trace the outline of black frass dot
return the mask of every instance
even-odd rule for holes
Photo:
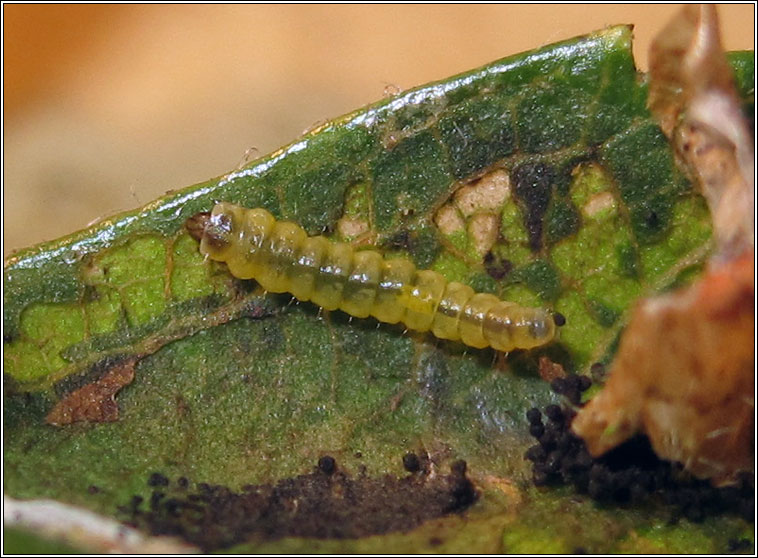
[[[592,384],[592,380],[588,376],[580,375],[578,378],[578,389],[582,392],[586,391],[590,388]]]
[[[529,429],[530,435],[538,439],[542,437],[545,431],[544,426],[540,423],[530,425]]]
[[[327,475],[331,475],[335,472],[336,468],[336,462],[334,458],[328,455],[321,457],[318,461],[318,469],[322,472]]]
[[[528,410],[526,414],[527,419],[530,424],[542,424],[542,412],[537,408],[535,407]]]
[[[420,471],[421,467],[421,463],[417,455],[413,452],[409,452],[404,455],[402,460],[404,469],[409,472],[414,473]]]
[[[564,315],[558,312],[554,312],[553,314],[553,318],[554,322],[557,327],[563,327],[566,323],[566,319]]]
[[[524,458],[534,462],[541,462],[546,459],[547,455],[545,451],[541,445],[536,445],[529,448],[525,453]]]
[[[148,480],[148,486],[153,487],[164,486],[168,486],[169,482],[169,478],[158,472],[154,472],[156,473],[151,474]]]
[[[616,504],[649,506],[651,501],[671,507],[671,521],[676,523],[681,517],[693,521],[701,521],[710,516],[727,513],[741,516],[748,521],[754,520],[754,475],[743,475],[733,487],[713,488],[707,480],[698,480],[684,472],[682,466],[661,460],[657,456],[644,436],[636,436],[598,458],[593,458],[589,453],[583,440],[571,432],[571,423],[576,414],[575,408],[580,406],[581,393],[591,387],[591,378],[581,375],[571,375],[564,378],[557,378],[550,383],[553,391],[563,396],[566,402],[563,406],[550,405],[543,410],[548,420],[543,426],[540,409],[530,409],[527,413],[530,434],[539,442],[525,451],[524,458],[532,462],[532,480],[536,486],[573,485],[576,490],[608,505]]]
[[[545,407],[545,413],[548,418],[553,422],[558,423],[562,422],[564,418],[563,412],[561,410],[560,406],[553,404]]]

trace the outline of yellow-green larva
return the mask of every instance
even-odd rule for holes
[[[248,209],[228,203],[218,203],[209,214],[200,214],[188,220],[188,228],[192,236],[200,240],[200,252],[212,259],[226,263],[232,275],[241,279],[255,279],[267,292],[289,292],[300,301],[310,301],[328,310],[338,309],[358,318],[372,316],[383,323],[403,323],[409,329],[423,332],[430,331],[438,338],[458,341],[475,348],[491,347],[500,351],[534,348],[550,342],[563,318],[544,309],[524,307],[486,293],[477,293],[469,286],[456,282],[449,282],[439,273],[429,270],[417,270],[413,263],[404,259],[385,259],[376,250],[357,250],[349,244],[331,241],[323,236],[308,236],[304,229],[295,223],[277,220],[265,209]]]

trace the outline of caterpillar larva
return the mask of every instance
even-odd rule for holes
[[[266,290],[272,292],[288,292],[301,301],[310,301],[328,310],[339,309],[358,318],[372,316],[381,322],[394,323],[402,322],[409,330],[430,331],[438,338],[459,341],[476,348],[492,347],[501,351],[532,348],[546,344],[554,338],[557,325],[562,325],[563,318],[544,309],[523,307],[486,293],[477,293],[469,286],[456,282],[449,282],[439,273],[429,270],[417,270],[412,262],[402,259],[385,260],[379,252],[372,250],[357,250],[349,244],[331,241],[323,236],[308,236],[303,228],[292,222],[278,221],[265,209],[248,209],[228,203],[218,203],[211,213],[200,213],[188,221],[187,227],[194,238],[200,240],[200,251],[212,259],[226,263],[232,275],[241,279],[254,279]]]

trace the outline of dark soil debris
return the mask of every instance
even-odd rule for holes
[[[581,402],[581,393],[592,385],[589,377],[576,375],[552,380],[551,389],[565,398],[567,405],[550,405],[542,411],[534,407],[526,413],[530,433],[539,442],[526,451],[525,458],[533,462],[533,481],[536,486],[566,484],[573,485],[577,491],[605,504],[635,504],[656,500],[672,507],[671,521],[676,523],[682,516],[695,523],[711,516],[725,513],[738,515],[750,522],[754,517],[754,475],[744,475],[736,486],[714,488],[708,481],[696,479],[684,471],[681,465],[658,459],[645,436],[637,436],[599,458],[592,458],[583,441],[570,431],[571,423]]]
[[[284,537],[337,538],[356,538],[396,531],[409,531],[425,521],[450,514],[463,512],[476,501],[478,494],[467,476],[465,461],[458,461],[451,465],[450,475],[431,475],[414,473],[400,479],[389,475],[379,477],[352,477],[338,467],[333,457],[323,455],[312,473],[281,480],[275,485],[245,485],[239,493],[224,486],[197,483],[194,490],[188,488],[184,477],[173,483],[159,473],[153,474],[147,483],[156,487],[147,502],[140,496],[134,496],[129,504],[119,509],[129,523],[154,535],[177,536],[207,552],[226,548],[252,540],[270,540]],[[416,457],[417,470],[424,470],[416,454],[406,454],[402,461],[408,470],[409,455]],[[155,483],[158,478],[167,484]]]

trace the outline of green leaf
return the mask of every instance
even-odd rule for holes
[[[464,458],[482,493],[467,522],[453,515],[437,526],[351,541],[280,540],[241,548],[261,552],[405,552],[426,549],[523,552],[628,551],[659,547],[671,551],[720,552],[745,526],[738,520],[719,517],[704,525],[663,528],[666,510],[608,510],[564,493],[523,488],[530,473],[522,455],[529,442],[524,411],[555,399],[537,373],[537,358],[548,356],[572,372],[583,372],[610,353],[632,303],[641,295],[668,287],[705,259],[710,235],[708,208],[677,169],[666,140],[645,108],[646,87],[632,60],[630,28],[620,26],[496,62],[479,69],[406,92],[327,123],[288,146],[228,175],[167,195],[138,210],[114,216],[86,230],[16,253],[4,269],[5,490],[18,498],[55,498],[113,516],[135,494],[149,495],[146,479],[152,472],[232,487],[273,482],[310,471],[321,455],[333,455],[344,472],[403,475],[401,457],[408,451],[426,450],[443,465]],[[541,350],[513,354],[496,366],[493,352],[470,350],[367,320],[350,320],[339,312],[323,315],[309,304],[295,305],[285,296],[263,296],[252,284],[231,278],[223,265],[204,260],[183,226],[189,217],[211,208],[218,199],[268,209],[279,218],[296,221],[312,234],[351,237],[348,221],[381,250],[519,303],[553,308],[567,317],[558,342]],[[478,252],[470,214],[460,230],[443,232],[434,217],[460,187],[501,169],[508,173],[511,191],[497,212],[501,232],[488,257]],[[120,420],[110,423],[80,423],[54,429],[43,420],[62,395],[98,379],[110,366],[137,358],[135,381],[119,392]],[[519,498],[497,496],[503,482],[513,487]],[[742,56],[737,77],[753,76]],[[693,532],[692,546],[679,544]]]
[[[82,554],[87,553],[85,549],[74,548],[67,544],[57,541],[50,541],[26,530],[14,528],[4,528],[3,554],[46,554],[50,555],[71,554]]]

